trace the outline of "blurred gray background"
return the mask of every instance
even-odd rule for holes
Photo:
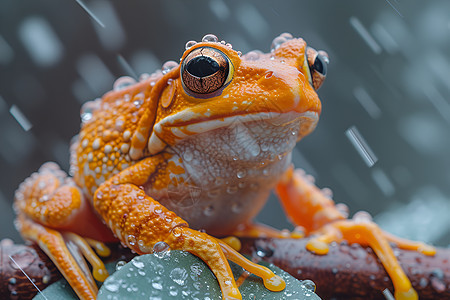
[[[359,210],[368,210],[383,228],[402,236],[446,246],[450,243],[450,88],[450,1],[437,1],[332,1],[236,1],[213,0],[119,1],[98,0],[84,1],[27,1],[1,0],[0,7],[0,238],[9,237],[19,242],[20,238],[13,226],[12,204],[14,192],[20,182],[47,161],[55,161],[68,171],[70,138],[78,132],[80,124],[79,106],[111,89],[114,79],[120,76],[152,72],[168,60],[178,60],[188,40],[200,40],[205,33],[213,33],[243,52],[255,49],[269,51],[272,39],[283,31],[302,37],[313,47],[327,51],[331,59],[327,81],[319,92],[324,105],[321,120],[315,132],[298,144],[294,154],[294,162],[316,177],[316,183],[321,187],[330,187],[334,193],[334,201],[348,204],[352,214]],[[258,219],[279,228],[291,228],[276,200],[272,198]],[[363,138],[367,146],[354,147]],[[84,5],[96,17],[90,16]]]

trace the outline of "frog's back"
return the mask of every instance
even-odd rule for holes
[[[99,185],[122,170],[136,162],[130,156],[130,152],[132,137],[145,110],[144,103],[149,100],[149,96],[155,81],[154,76],[135,84],[130,77],[122,77],[116,81],[114,90],[105,94],[103,98],[90,101],[84,104],[81,111],[81,116],[83,123],[78,137],[71,147],[71,171],[77,184],[84,189],[85,194],[92,197]]]

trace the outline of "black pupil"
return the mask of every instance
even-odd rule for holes
[[[207,56],[197,56],[189,61],[186,67],[187,71],[191,74],[197,77],[206,77],[215,73],[219,71],[220,67],[218,63],[213,59]]]
[[[319,73],[323,75],[326,75],[326,67],[325,63],[320,55],[318,55],[315,60],[313,65],[313,69],[317,71]]]

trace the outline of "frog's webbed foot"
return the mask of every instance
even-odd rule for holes
[[[327,225],[312,233],[312,237],[307,243],[306,248],[312,252],[321,255],[327,254],[329,249],[329,243],[346,241],[349,243],[355,243],[372,248],[380,260],[391,279],[395,290],[395,299],[407,300],[412,299],[419,299],[409,280],[401,268],[389,243],[390,242],[398,242],[399,248],[419,251],[427,255],[434,255],[435,251],[433,247],[417,242],[410,241],[398,238],[386,233],[376,224],[369,219],[363,220],[356,218],[351,220],[338,220]]]
[[[370,214],[363,212],[358,213],[351,219],[347,219],[345,213],[339,210],[329,196],[314,185],[312,180],[301,171],[293,172],[291,168],[277,186],[277,193],[288,215],[294,223],[305,227],[307,234],[312,236],[306,246],[308,250],[320,255],[328,253],[329,243],[345,241],[371,247],[384,266],[391,279],[395,289],[395,298],[404,300],[419,299],[409,280],[401,268],[394,254],[389,242],[395,243],[399,248],[418,251],[426,255],[434,255],[436,251],[433,247],[422,243],[399,238],[383,231],[371,219]]]
[[[23,237],[29,240],[36,242],[39,246],[50,258],[74,290],[80,299],[95,299],[98,292],[94,279],[98,281],[104,281],[108,275],[104,265],[97,255],[105,256],[109,256],[109,249],[102,243],[88,239],[85,239],[73,233],[62,233],[37,223],[31,220],[21,213],[17,218],[16,223],[20,230]],[[90,270],[85,261],[86,258],[92,267],[92,276]],[[92,247],[97,250],[97,254],[91,248]]]
[[[96,249],[98,254],[105,256],[109,255],[109,249],[101,243],[90,239],[85,239],[70,231],[75,230],[85,232],[87,228],[96,233],[90,236],[97,236],[103,231],[97,227],[99,222],[93,215],[80,190],[66,174],[56,164],[47,163],[36,173],[22,183],[15,196],[15,207],[18,214],[16,221],[17,228],[25,239],[36,242],[55,264],[81,299],[95,299],[97,292],[97,287],[94,280],[103,281],[108,275],[103,263],[91,248]],[[94,279],[85,260],[89,261],[93,269]]]

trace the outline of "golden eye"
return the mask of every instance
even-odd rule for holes
[[[225,87],[226,87],[231,80],[233,73],[233,68],[232,64],[226,55],[220,50],[210,47],[203,47],[197,48],[190,52],[186,57],[182,63],[181,70],[181,74],[183,86],[186,92],[192,96],[202,98],[207,98],[215,96]]]

